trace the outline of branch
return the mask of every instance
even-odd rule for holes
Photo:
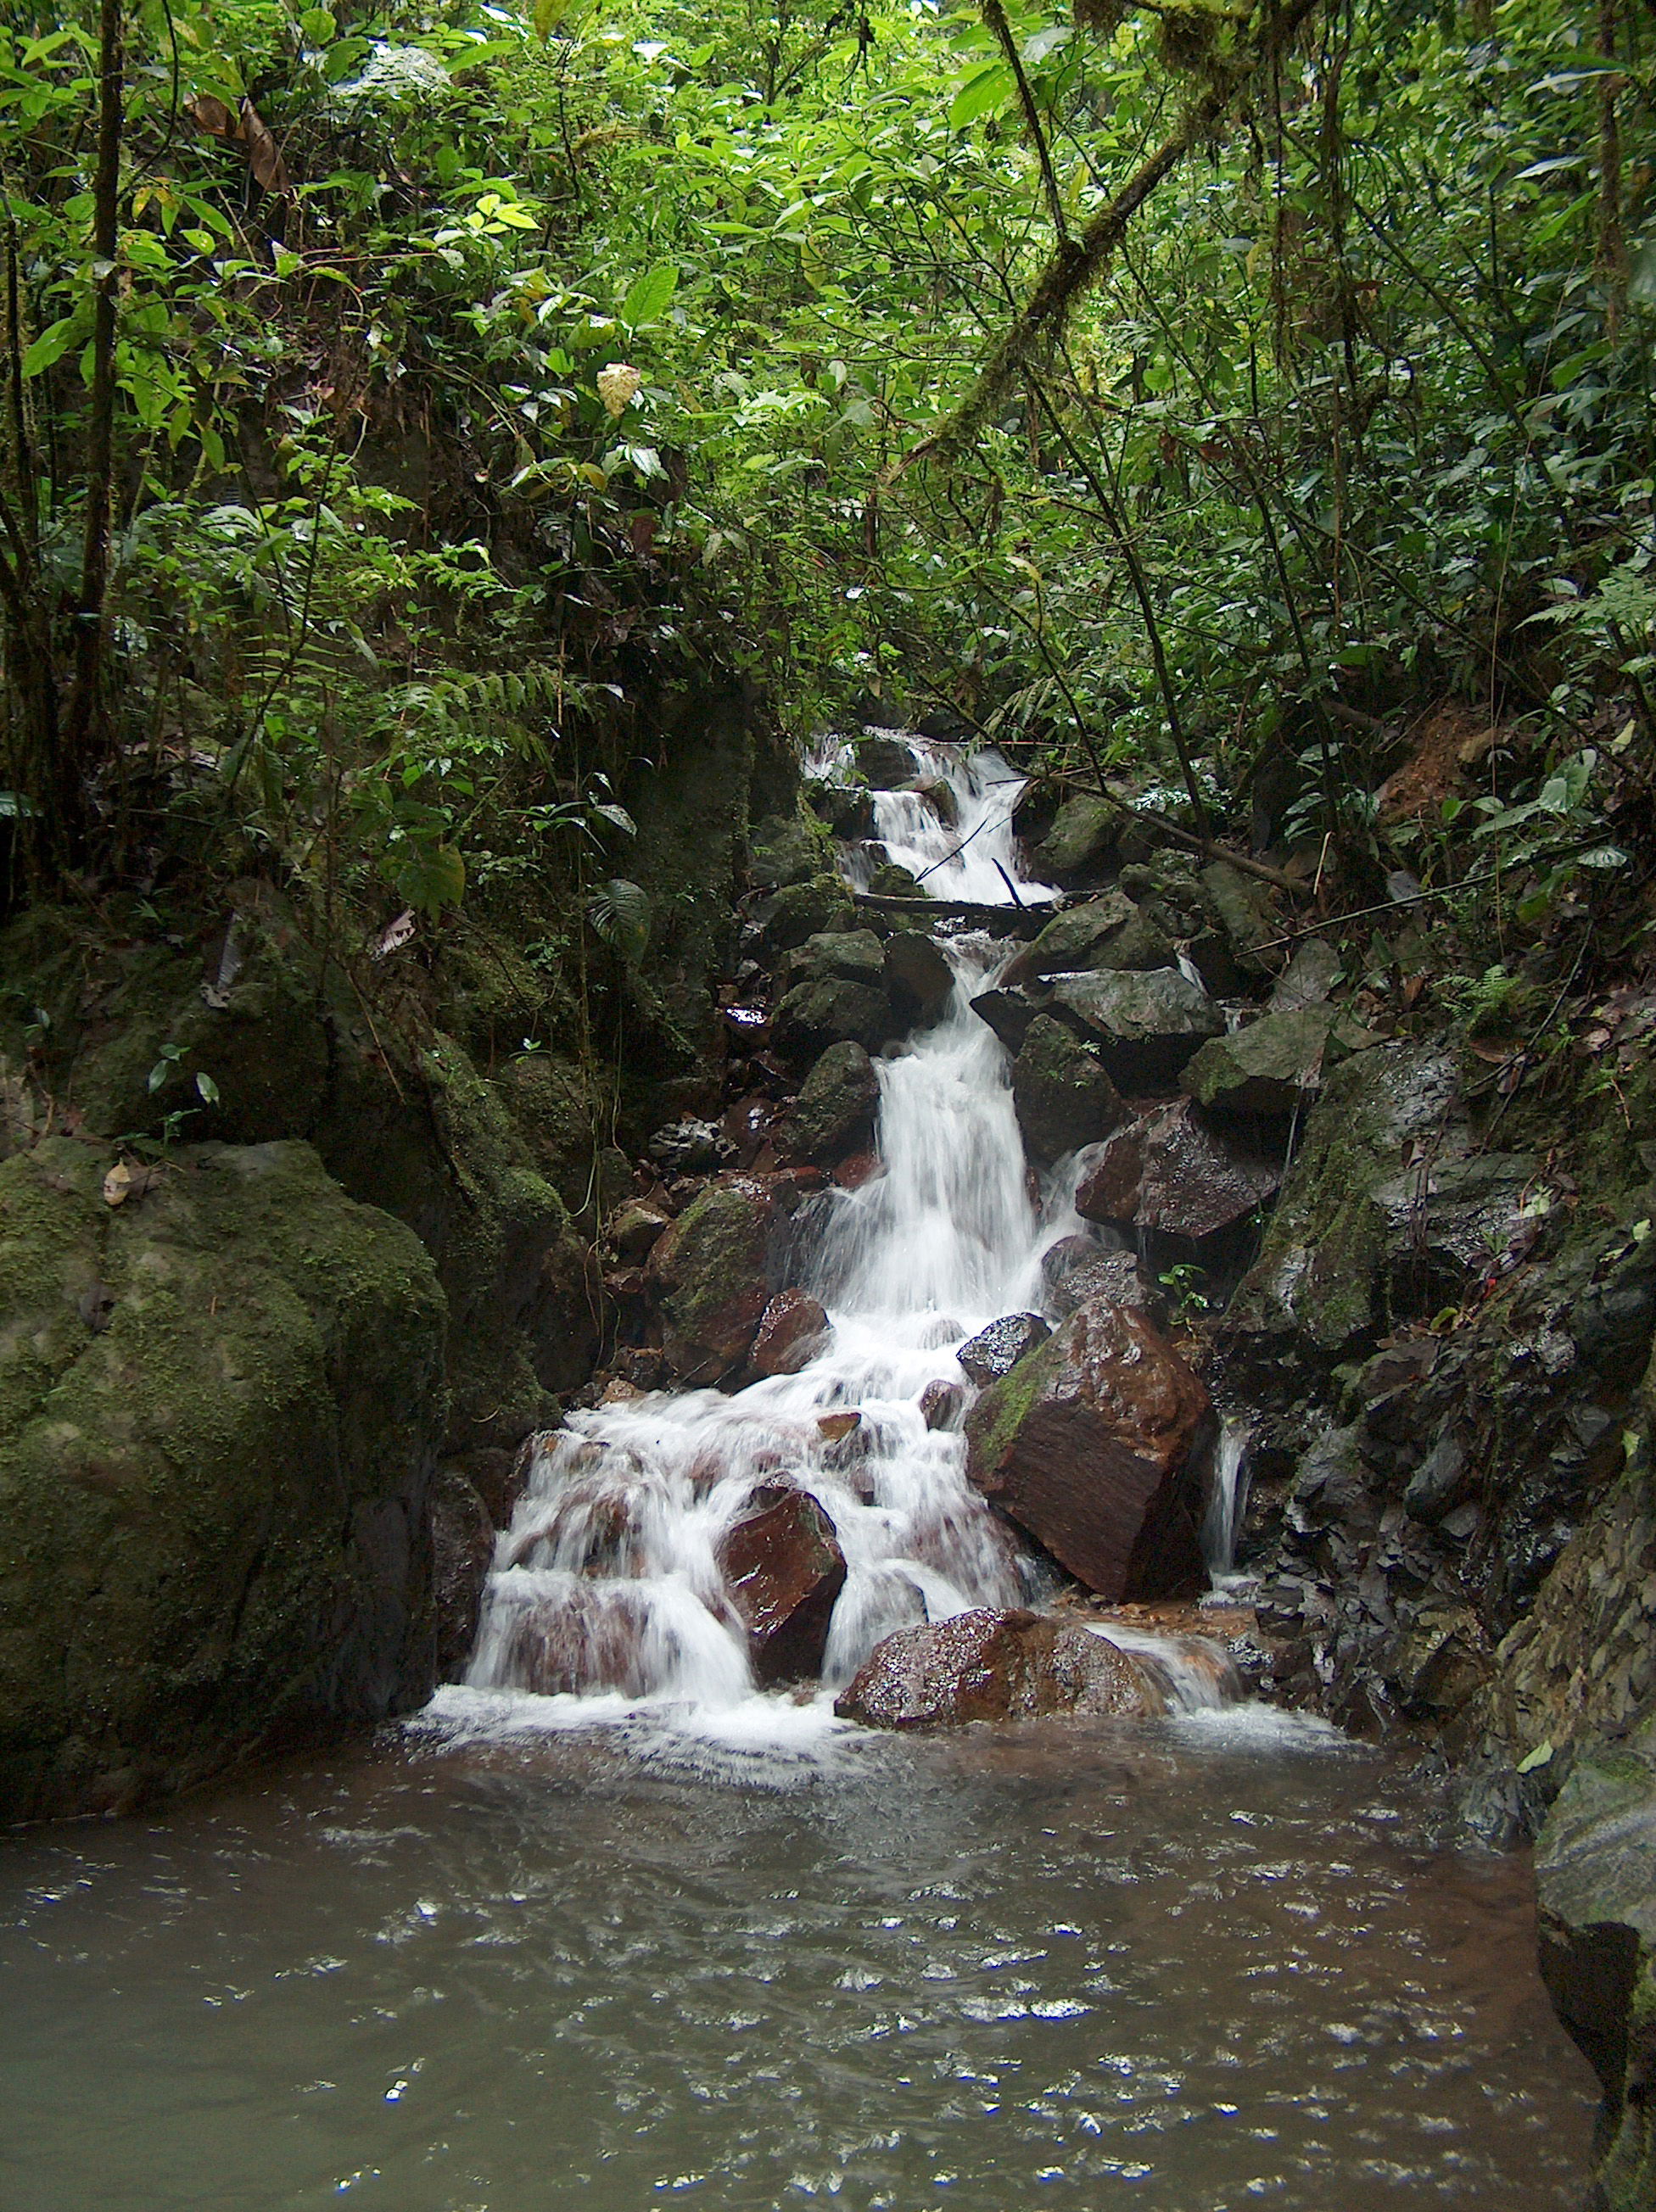
[[[983,17],[996,39],[1015,79],[1026,123],[1036,152],[1053,226],[1062,250],[1071,244],[1062,199],[1034,96],[1023,66],[1021,58],[1001,0],[981,0]]]

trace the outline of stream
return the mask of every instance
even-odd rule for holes
[[[990,1320],[1043,1302],[1043,1254],[1077,1230],[1073,1161],[1031,1186],[1000,1042],[969,1006],[1010,948],[965,929],[941,939],[955,985],[935,1021],[880,1063],[880,1176],[814,1201],[800,1222],[795,1280],[822,1300],[831,1327],[801,1368],[737,1392],[654,1393],[577,1413],[542,1447],[498,1553],[467,1678],[368,1747],[301,1759],[158,1819],[30,1833],[0,1855],[0,2212],[289,2212],[349,2198],[407,2212],[635,2212],[662,2203],[1008,2212],[1014,2204],[1208,2212],[1263,2203],[1307,2211],[1578,2205],[1592,2132],[1592,2083],[1540,1990],[1526,1863],[1457,1852],[1434,1790],[1392,1759],[1257,1704],[1170,1642],[1148,1652],[1166,1710],[1149,1722],[1042,1722],[926,1738],[878,1735],[835,1717],[834,1698],[892,1629],[1048,1596],[1050,1572],[1020,1556],[965,1479],[959,1346]],[[816,1686],[761,1686],[720,1564],[728,1532],[778,1480],[813,1498],[846,1561]],[[925,751],[948,808],[905,791],[874,796],[877,842],[939,898],[991,905],[1050,895],[1019,877],[1005,763]],[[1229,1440],[1207,1527],[1214,1575],[1230,1568],[1239,1447]]]

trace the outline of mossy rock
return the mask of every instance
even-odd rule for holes
[[[880,1096],[879,1078],[867,1050],[855,1041],[846,1040],[830,1046],[809,1070],[795,1103],[789,1124],[791,1146],[799,1158],[828,1167],[866,1146],[872,1138]]]
[[[811,936],[823,932],[855,927],[855,911],[850,892],[839,875],[822,874],[781,890],[760,906],[758,914],[764,950],[772,957],[803,945]]]
[[[1128,1110],[1099,1058],[1063,1025],[1042,1013],[1032,1020],[1013,1066],[1012,1080],[1015,1111],[1032,1156],[1043,1165],[1106,1136],[1126,1119]]]
[[[1284,1117],[1307,1105],[1320,1086],[1324,1057],[1335,1015],[1331,1009],[1318,1007],[1263,1015],[1259,1020],[1207,1042],[1184,1069],[1180,1086],[1209,1112],[1247,1117]]]
[[[1061,884],[1099,872],[1115,854],[1122,818],[1120,810],[1096,795],[1079,794],[1063,803],[1036,851],[1035,864],[1042,875]]]
[[[445,1423],[444,1304],[430,1261],[411,1233],[382,1212],[351,1203],[304,1144],[190,1147],[163,1161],[149,1186],[112,1207],[101,1190],[109,1152],[52,1138],[0,1165],[0,1204],[9,1227],[0,1270],[0,1801],[21,1816],[118,1808],[192,1782],[274,1734],[368,1721],[419,1703],[430,1689],[433,1643],[428,1488]]]
[[[715,1383],[745,1362],[770,1296],[780,1285],[773,1271],[780,1231],[798,1199],[793,1188],[738,1175],[711,1185],[698,1195],[654,1246],[648,1266],[649,1282],[661,1304],[663,1350],[671,1364],[686,1384]]]

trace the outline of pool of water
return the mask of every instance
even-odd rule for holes
[[[40,1831],[0,1847],[0,2200],[7,2212],[283,2212],[345,2201],[411,2212],[640,2212],[658,2205],[1080,2212],[1220,2212],[1260,2203],[1327,2212],[1449,2205],[1513,2212],[1580,2203],[1590,2132],[1592,2084],[1538,1987],[1525,1863],[1457,1854],[1437,1839],[1433,1799],[1385,1759],[1245,1710],[1148,1727],[1056,1725],[917,1741],[834,1735],[762,1755],[619,1729],[484,1738],[434,1730],[274,1770],[238,1792],[125,1826]]]

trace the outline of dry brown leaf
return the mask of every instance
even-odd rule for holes
[[[382,959],[397,951],[414,938],[417,931],[417,922],[412,909],[405,909],[383,928],[372,948],[372,957],[376,960]]]
[[[195,94],[186,102],[186,109],[197,127],[206,134],[229,143],[239,143],[241,137],[240,125],[233,111],[222,101],[210,94]]]
[[[102,1187],[102,1194],[107,1203],[113,1207],[123,1204],[130,1194],[133,1180],[131,1170],[125,1162],[118,1162],[104,1176]]]
[[[266,192],[277,197],[287,194],[291,186],[285,164],[273,136],[250,100],[243,99],[240,114],[241,137],[247,148],[249,165],[259,184]]]

